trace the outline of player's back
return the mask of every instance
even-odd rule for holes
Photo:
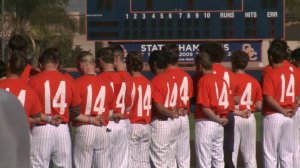
[[[131,107],[133,102],[133,99],[135,95],[135,87],[132,76],[126,71],[118,71],[117,73],[119,74],[122,80],[123,83],[124,81],[126,86],[125,101],[125,107],[126,109]],[[131,110],[127,112],[127,116],[128,115]]]
[[[98,76],[94,75],[84,75],[75,80],[75,86],[81,98],[81,106],[80,110],[81,114],[90,116],[94,116],[101,115],[104,117],[105,121],[105,125],[107,125],[109,120],[109,111],[114,109],[115,107],[114,95],[112,91],[112,89],[108,82],[105,80],[100,80]],[[84,123],[80,123],[76,122],[73,124],[77,125],[86,124]]]
[[[261,87],[259,83],[256,79],[251,76],[247,74],[235,74],[236,79],[239,79],[239,83],[236,87],[236,92],[235,90],[234,96],[240,96],[239,109],[240,110],[250,109],[252,111],[256,111],[255,102],[262,100],[262,92]]]
[[[229,96],[230,92],[230,90],[225,80],[214,74],[207,74],[200,78],[198,82],[198,91],[196,103],[197,104],[195,113],[195,117],[196,119],[207,118],[203,112],[199,105],[210,108],[218,115],[224,117],[229,113],[232,100],[231,96]]]
[[[76,92],[75,87],[73,81],[70,81],[66,76],[61,73],[57,71],[44,71],[34,76],[29,80],[29,84],[37,93],[44,107],[44,114],[61,115],[62,117],[62,122],[69,122],[69,108],[74,107],[80,104],[80,100],[79,96]]]
[[[143,76],[135,76],[137,77],[133,77],[133,81],[136,87],[136,92],[135,96],[133,100],[132,108],[130,116],[130,119],[131,123],[148,124],[150,123],[151,119],[152,98],[152,87],[151,83],[148,79]]]
[[[176,107],[178,91],[178,87],[174,79],[169,76],[165,73],[161,73],[157,75],[156,75],[151,81],[153,89],[153,98],[154,102],[163,104],[165,108],[172,109],[170,108]],[[155,108],[153,108],[152,112],[153,116],[152,114],[153,117],[161,118],[165,119],[166,117],[159,114]]]
[[[292,71],[289,67],[283,66],[279,67],[277,67],[272,69],[269,73],[265,74],[263,81],[263,95],[266,96],[271,96],[284,108],[290,109],[294,109],[295,107],[295,97],[299,95],[300,91],[299,90],[299,83],[296,81],[299,81],[299,77],[296,76],[294,71]],[[264,104],[264,109],[263,114],[266,115],[272,114],[275,112],[272,108],[267,105],[269,104]]]
[[[213,73],[226,81],[226,82],[230,88],[232,92],[234,92],[237,84],[234,74],[229,69],[225,68],[222,64],[218,63],[214,63],[216,64],[213,64],[212,69]]]
[[[178,98],[177,107],[180,108],[189,108],[190,102],[189,104],[190,99],[193,95],[193,83],[192,79],[188,73],[187,73],[183,70],[179,68],[167,68],[166,70],[166,74],[174,79],[178,87]]]
[[[23,79],[13,79],[9,78],[9,79],[2,80],[0,83],[0,88],[1,88],[12,93],[13,94],[17,97],[24,107],[27,117],[30,117],[30,115],[33,115],[43,111],[40,100],[38,98],[35,91],[29,86],[25,84],[22,80]]]

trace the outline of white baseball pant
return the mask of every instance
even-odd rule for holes
[[[243,118],[239,116],[235,116],[235,122],[234,143],[233,162],[236,168],[237,166],[237,162],[239,150],[240,149],[242,155],[244,160],[245,168],[255,168],[257,167],[256,154],[256,120],[254,114],[251,114],[249,118]]]
[[[223,149],[224,131],[224,127],[221,125],[217,123],[207,119],[200,119],[196,121],[195,128],[195,140],[196,162],[196,167],[199,168],[212,168],[210,167],[219,168],[224,168],[224,156]]]
[[[99,127],[101,126],[88,125],[83,125],[76,128],[74,143],[74,166],[77,168],[109,168],[111,167],[110,156],[110,146],[108,134],[106,126]]]
[[[295,119],[296,138],[297,136],[296,140],[297,139],[295,143],[296,143],[295,146],[296,150],[297,149],[294,155],[294,163],[295,165],[293,166],[298,167],[300,167],[300,108],[298,108],[294,117]]]
[[[296,134],[295,126],[294,122],[294,118],[289,118],[279,113],[275,113],[264,117],[263,120],[263,148],[264,168],[275,168],[278,164],[282,168],[290,168],[294,167],[293,157],[296,150],[295,146]]]
[[[127,168],[128,166],[129,152],[130,129],[130,122],[128,119],[124,119],[122,120],[121,120],[117,123],[112,121],[108,124],[107,128],[111,130],[109,134],[110,144],[110,152],[111,168]]]
[[[150,168],[150,149],[151,133],[151,129],[149,124],[145,125],[146,124],[132,124],[131,132],[131,136],[129,149],[130,153],[129,164],[128,168]]]
[[[151,122],[151,134],[150,153],[150,157],[154,167],[157,168],[173,168],[174,165],[177,168],[176,163],[175,154],[171,147],[171,146],[175,145],[176,134],[177,134],[175,131],[174,120],[170,119],[163,121],[156,119]]]
[[[176,132],[176,141],[174,146],[174,150],[177,166],[180,168],[190,168],[190,141],[189,122],[188,115],[184,115],[186,116],[181,116],[177,119],[174,119]]]
[[[50,160],[52,160],[54,165],[57,167],[71,168],[72,166],[71,142],[70,136],[69,129],[67,124],[61,124],[57,127],[51,125],[47,124],[43,126],[36,126],[31,130],[32,134],[31,145],[31,163],[33,168],[48,168],[49,166]]]

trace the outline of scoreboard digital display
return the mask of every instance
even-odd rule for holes
[[[102,41],[118,41],[122,42],[147,41],[184,41],[207,40],[256,40],[261,39],[284,38],[284,12],[285,0],[87,0],[87,11],[86,15],[87,37],[88,40]]]

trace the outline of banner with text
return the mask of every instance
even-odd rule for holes
[[[249,42],[219,42],[223,47],[226,52],[226,55],[224,60],[225,62],[229,62],[233,51],[240,50],[242,50],[248,53],[251,62],[260,62],[262,57],[261,55],[262,53],[262,41],[253,41]],[[164,45],[169,43],[115,43],[113,42],[109,44],[112,45],[121,45],[124,49],[126,54],[130,51],[139,51],[143,52],[145,61],[148,61],[151,52],[157,50],[161,50]],[[186,62],[192,62],[194,61],[194,57],[198,54],[198,47],[204,42],[200,42],[198,43],[176,43],[176,44],[179,48],[180,53],[179,54],[179,62],[183,63]]]

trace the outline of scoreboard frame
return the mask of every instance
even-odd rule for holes
[[[88,18],[87,20],[88,15],[87,10],[88,12],[87,1],[89,0],[85,0],[86,13],[85,14],[85,27],[86,39],[87,41],[102,42],[126,43],[128,43],[147,42],[151,43],[155,42],[157,43],[162,42],[166,42],[170,43],[175,42],[190,42],[201,41],[212,42],[221,41],[225,42],[244,41],[255,41],[268,40],[275,39],[273,38],[219,38],[213,39],[209,38],[187,39],[156,39],[136,40],[89,40],[88,37],[88,31],[87,27],[88,23]],[[139,14],[143,14],[143,13],[147,14],[151,13],[155,14],[160,13],[191,13],[195,12],[202,13],[207,13],[234,12],[243,12],[244,10],[244,0],[240,0],[242,5],[241,10],[194,10],[174,11],[132,11],[132,0],[130,0],[130,13],[128,14],[135,14],[133,13]],[[282,33],[283,37],[279,38],[285,40],[286,38],[286,31],[285,33],[286,27],[285,29],[286,14],[285,16],[286,11],[285,6],[286,8],[286,0],[282,0],[282,9],[283,7],[282,14]]]

